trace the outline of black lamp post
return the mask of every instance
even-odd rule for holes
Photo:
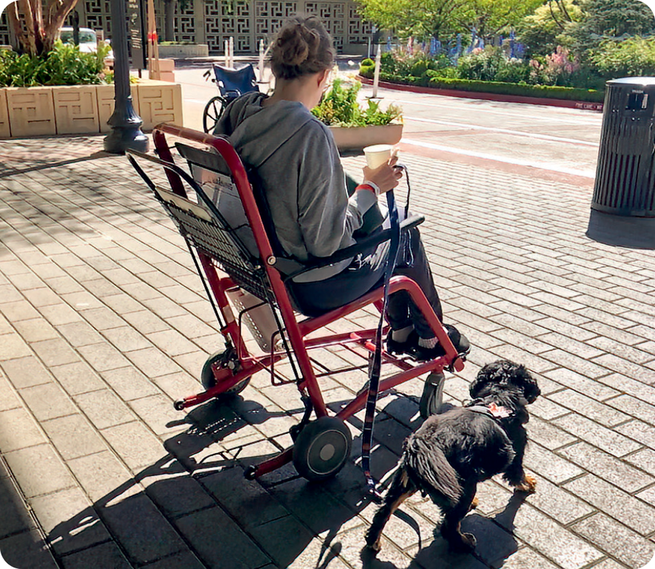
[[[125,0],[111,0],[112,38],[112,46],[114,58],[115,109],[107,123],[113,128],[111,132],[104,140],[104,149],[109,153],[124,154],[127,148],[144,152],[148,151],[148,139],[140,129],[143,122],[134,109],[130,90],[129,70],[126,29],[125,31],[126,13]]]

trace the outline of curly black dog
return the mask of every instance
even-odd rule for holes
[[[527,435],[524,425],[529,419],[526,406],[535,401],[541,393],[536,381],[524,366],[504,359],[483,366],[470,388],[471,402],[443,413],[429,417],[420,428],[406,439],[402,456],[383,503],[376,513],[366,536],[366,544],[378,552],[383,527],[402,502],[417,491],[429,496],[444,514],[440,532],[454,552],[467,552],[473,550],[476,542],[474,536],[460,532],[460,522],[472,507],[476,507],[475,497],[477,484],[501,473],[506,481],[518,491],[529,493],[535,492],[536,481],[525,474],[522,463],[527,440]]]

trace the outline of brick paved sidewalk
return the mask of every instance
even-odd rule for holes
[[[243,465],[289,445],[288,429],[303,414],[295,387],[271,387],[267,378],[256,376],[242,397],[226,408],[212,402],[187,412],[174,412],[171,401],[197,390],[199,370],[208,355],[221,347],[216,322],[184,245],[168,219],[122,157],[103,155],[101,136],[0,142],[0,472],[0,547],[7,562],[22,568],[271,568],[472,569],[611,569],[644,567],[655,551],[655,255],[653,248],[619,248],[586,238],[591,187],[540,177],[538,172],[503,172],[488,164],[462,164],[439,157],[402,156],[412,172],[414,209],[429,217],[422,230],[449,320],[459,324],[475,346],[464,373],[447,379],[447,398],[456,403],[467,397],[468,383],[482,364],[502,356],[523,362],[538,376],[544,395],[532,408],[527,466],[538,479],[538,492],[522,503],[498,480],[480,487],[480,506],[463,523],[478,539],[477,555],[451,556],[434,530],[439,511],[421,497],[411,500],[386,527],[384,548],[376,560],[362,554],[363,534],[376,507],[362,500],[365,480],[353,463],[326,485],[307,484],[290,466],[252,483],[243,479]],[[381,400],[373,462],[378,477],[393,467],[404,438],[416,425],[421,382],[415,380]],[[366,380],[363,374],[342,374],[326,381],[325,397],[334,404],[351,398]],[[347,355],[337,350],[322,355],[332,365],[347,366]],[[356,172],[362,160],[349,157],[346,166]],[[357,437],[361,424],[355,418],[350,426]],[[353,320],[362,323],[371,316],[359,313]]]

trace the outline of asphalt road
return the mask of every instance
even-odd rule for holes
[[[595,174],[602,118],[602,112],[579,110],[538,105],[509,103],[412,93],[385,89],[380,89],[377,94],[382,97],[383,104],[396,103],[403,107],[405,127],[403,138],[403,151],[415,153],[446,152],[476,161],[489,160],[512,166],[532,167],[555,173],[575,175],[592,180]],[[209,66],[176,69],[176,81],[182,85],[184,101],[184,121],[186,126],[201,129],[203,109],[210,98],[217,94],[217,88],[201,76]],[[372,88],[364,85],[362,97],[370,95]]]

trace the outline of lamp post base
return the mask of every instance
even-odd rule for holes
[[[120,127],[113,127],[111,132],[104,140],[104,151],[115,154],[124,154],[127,149],[131,149],[147,153],[149,145],[148,138],[139,128],[131,127],[122,128]]]

